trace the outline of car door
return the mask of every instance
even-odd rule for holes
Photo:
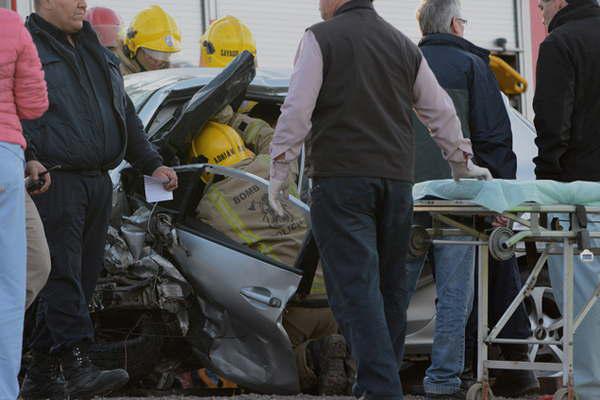
[[[188,221],[180,219],[176,228],[178,243],[170,249],[172,255],[191,285],[196,289],[197,297],[202,309],[203,331],[210,339],[209,353],[203,355],[208,361],[210,368],[234,382],[257,391],[284,394],[298,393],[299,389],[298,374],[290,341],[282,325],[283,312],[289,300],[296,291],[302,277],[302,272],[277,263],[251,250],[232,242],[207,226],[203,226],[192,219]],[[163,125],[166,129],[154,133],[151,138],[166,159],[175,156],[186,159],[194,132],[199,132],[206,121],[228,104],[241,100],[254,76],[254,64],[252,59],[242,54],[215,78],[200,89],[173,114],[172,123],[167,119]],[[236,178],[249,180],[258,185],[267,186],[268,182],[248,174],[239,173]],[[199,185],[198,177],[187,182],[179,177],[184,197],[189,185]],[[220,171],[231,176],[237,171]],[[189,170],[194,167],[183,166]],[[194,205],[200,200],[194,199]]]
[[[298,377],[291,344],[282,325],[283,313],[288,302],[295,293],[302,278],[302,271],[276,262],[253,250],[237,243],[202,222],[189,218],[177,224],[178,244],[171,249],[171,253],[189,282],[194,288],[200,300],[206,320],[204,330],[212,339],[211,347],[208,355],[216,370],[237,383],[256,390],[284,394],[295,393],[298,389]],[[209,166],[211,173],[234,179],[244,179],[256,186],[267,187],[269,182],[245,172],[223,167]],[[309,207],[295,199],[292,203],[308,216]],[[180,167],[180,171],[202,168],[201,166],[189,166]]]

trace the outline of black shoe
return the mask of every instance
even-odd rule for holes
[[[466,398],[466,392],[461,389],[451,394],[438,394],[426,393],[425,398],[425,400],[465,400]]]
[[[426,394],[424,386],[421,384],[417,384],[410,386],[407,391],[409,392],[408,393],[414,396],[425,396]]]
[[[496,396],[507,397],[521,397],[538,393],[540,389],[539,383],[533,371],[519,370],[500,370],[497,375],[492,390]],[[503,359],[510,361],[529,361],[528,351],[529,347],[526,345],[502,345],[501,348]]]
[[[88,399],[97,396],[105,395],[126,385],[129,379],[128,373],[124,369],[106,370],[101,370],[92,363],[85,349],[81,346],[75,346],[69,351],[62,354],[62,365],[66,383],[66,390],[71,400],[76,399]]]
[[[25,400],[43,400],[47,399],[54,400],[64,400],[68,398],[65,389],[65,382],[60,370],[60,363],[58,358],[43,353],[33,352],[31,363],[25,376],[21,390],[21,397]]]
[[[308,347],[317,377],[318,381],[318,395],[345,395],[350,394],[351,386],[353,382],[353,378],[347,368],[352,371],[352,362],[348,360],[348,353],[346,343],[342,335],[331,335],[309,343]]]
[[[501,370],[498,374],[492,387],[492,391],[496,396],[513,398],[517,398],[538,393],[540,389],[539,382],[532,371],[518,370]]]

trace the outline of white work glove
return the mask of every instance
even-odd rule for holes
[[[453,180],[459,181],[461,179],[465,179],[472,178],[480,180],[492,180],[493,178],[490,172],[487,168],[483,168],[476,165],[469,159],[467,161],[459,162],[449,162],[452,173]]]
[[[282,217],[285,215],[282,203],[282,201],[288,197],[288,184],[287,179],[285,182],[275,179],[271,179],[269,189],[269,204],[278,216]]]
[[[278,216],[283,217],[285,214],[282,203],[282,200],[288,198],[288,187],[289,161],[271,161],[269,193],[268,196],[269,204]]]

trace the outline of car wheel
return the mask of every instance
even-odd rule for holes
[[[487,392],[488,393],[484,393],[483,386],[481,383],[474,383],[469,389],[466,394],[466,400],[483,400],[484,398],[485,397],[489,400],[493,400],[494,396],[491,390],[491,389],[488,388]],[[484,397],[484,394],[488,395]]]
[[[555,301],[552,289],[547,287],[536,287],[528,298],[526,302],[531,328],[534,337],[538,340],[549,343],[535,344],[531,346],[529,356],[530,361],[557,363],[562,363],[563,359],[563,352],[561,346],[549,342],[560,341],[563,335],[563,320],[558,306]],[[536,371],[537,377],[558,377],[563,374],[560,372]]]

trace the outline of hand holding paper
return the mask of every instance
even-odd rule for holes
[[[166,190],[171,191],[175,190],[178,186],[178,180],[176,172],[171,168],[166,166],[162,166],[153,171],[152,177],[162,181]]]

